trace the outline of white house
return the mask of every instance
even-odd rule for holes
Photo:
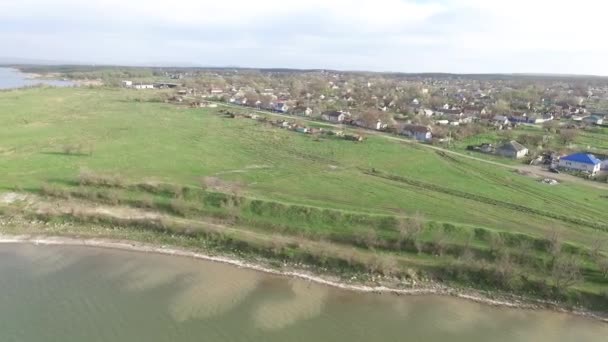
[[[600,171],[602,166],[602,162],[592,154],[580,153],[576,153],[560,158],[558,165],[559,167],[564,169],[578,171],[587,172],[593,175]]]
[[[281,102],[277,103],[274,109],[277,111],[284,113],[286,113],[287,112],[289,108],[285,103]]]
[[[604,120],[603,117],[595,115],[591,115],[582,119],[582,121],[588,124],[601,125],[602,125]]]
[[[133,83],[132,81],[128,80],[123,80],[122,82],[122,86],[127,88],[132,87]]]
[[[420,109],[419,114],[420,115],[427,116],[425,117],[430,117],[434,115],[434,111],[430,109]]]
[[[509,120],[508,117],[501,115],[495,115],[492,120],[495,126],[504,126],[509,124]]]
[[[510,141],[504,144],[503,144],[496,148],[496,153],[499,155],[510,158],[517,159],[525,157],[528,153],[528,149],[526,147],[515,141]]]
[[[402,128],[401,134],[415,139],[419,141],[427,142],[432,139],[432,130],[430,127],[422,125],[405,124]]]
[[[321,115],[322,119],[326,121],[335,122],[342,122],[345,120],[346,116],[345,112],[339,111],[329,111],[331,112],[326,112]]]
[[[367,123],[362,120],[358,120],[354,123],[358,126],[363,127],[370,129],[377,130],[382,130],[387,128],[389,124],[384,123],[380,120],[378,120],[374,123]]]
[[[138,83],[140,84],[135,84],[134,83],[133,88],[138,89],[154,89],[154,85],[152,84],[148,84]]]

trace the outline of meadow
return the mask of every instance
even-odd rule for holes
[[[431,150],[424,147],[371,136],[361,143],[326,137],[315,137],[281,129],[249,119],[224,117],[217,109],[191,108],[156,101],[157,91],[150,92],[108,88],[35,88],[0,93],[0,192],[17,191],[39,193],[47,196],[143,207],[190,219],[221,218],[234,225],[263,234],[297,236],[391,254],[411,265],[431,265],[445,274],[447,265],[471,250],[478,260],[498,264],[503,258],[494,245],[501,243],[514,259],[521,255],[524,242],[533,245],[532,263],[517,261],[527,280],[544,283],[556,258],[550,246],[558,236],[561,249],[579,259],[583,280],[571,287],[604,305],[608,302],[608,280],[602,276],[602,265],[592,255],[591,246],[608,237],[608,194],[592,187],[566,183],[553,187],[508,169]],[[602,259],[608,251],[608,244],[600,244],[595,252]],[[480,274],[466,276],[466,284]]]

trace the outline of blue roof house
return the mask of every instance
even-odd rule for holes
[[[596,174],[600,171],[602,163],[599,159],[592,154],[580,153],[576,153],[560,158],[558,166],[564,169],[579,171],[588,172],[592,175]]]

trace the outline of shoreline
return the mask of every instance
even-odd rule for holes
[[[343,290],[366,293],[381,293],[406,296],[419,295],[427,295],[448,296],[491,306],[527,310],[546,310],[574,315],[599,321],[608,324],[608,315],[601,314],[588,311],[566,309],[554,303],[528,300],[504,299],[495,299],[473,290],[459,290],[441,285],[432,287],[424,287],[408,289],[402,289],[383,286],[374,286],[362,284],[353,284],[337,280],[331,280],[324,276],[301,270],[279,270],[259,264],[242,260],[235,257],[212,255],[172,246],[168,247],[133,241],[101,238],[81,238],[58,236],[34,235],[12,235],[0,233],[0,244],[26,244],[56,246],[75,246],[110,249],[146,253],[153,253],[171,256],[184,257],[219,263],[264,273],[271,275],[298,279]]]
[[[67,86],[100,86],[104,83],[99,79],[93,80],[86,79],[82,80],[73,80],[59,77],[62,76],[58,73],[41,74],[39,73],[25,72],[21,69],[17,67],[8,67],[8,69],[13,70],[23,76],[25,80],[35,82],[37,81],[46,84],[43,82],[66,82],[71,84]]]

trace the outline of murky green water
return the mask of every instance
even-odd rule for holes
[[[80,247],[0,245],[0,342],[69,341],[177,341],[421,341],[607,341],[608,325],[564,314],[496,308],[445,297],[405,297],[356,293],[329,288],[301,281],[266,275],[225,265],[178,257]]]

